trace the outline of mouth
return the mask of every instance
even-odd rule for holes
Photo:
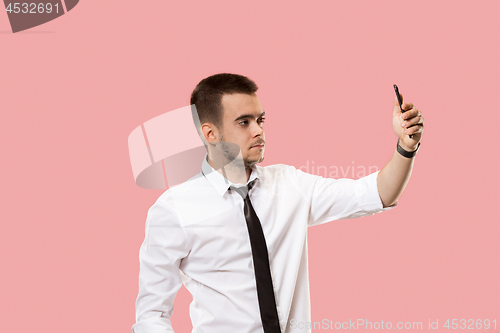
[[[256,145],[251,147],[251,149],[255,148],[256,149],[260,149],[264,147],[264,145],[262,144],[260,145]]]

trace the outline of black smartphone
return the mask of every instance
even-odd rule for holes
[[[398,101],[402,114],[403,113],[406,111],[402,109],[402,102],[398,87],[395,83],[394,86],[395,91]],[[410,138],[414,137],[412,136],[414,135],[409,135]]]

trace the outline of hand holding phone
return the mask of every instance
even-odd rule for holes
[[[402,114],[403,113],[406,111],[402,109],[402,102],[398,87],[397,86],[395,83],[394,86],[395,91],[398,101]],[[410,138],[414,137],[412,136],[414,135],[409,135]]]

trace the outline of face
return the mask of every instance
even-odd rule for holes
[[[264,160],[265,141],[263,125],[265,113],[256,94],[251,95],[245,94],[224,94],[222,98],[222,119],[223,121],[222,128],[218,130],[219,141],[228,142],[235,144],[240,148],[245,167],[249,167]]]

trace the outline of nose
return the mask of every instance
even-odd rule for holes
[[[252,131],[252,136],[254,137],[258,136],[262,136],[264,132],[263,126],[257,122],[253,122]]]

